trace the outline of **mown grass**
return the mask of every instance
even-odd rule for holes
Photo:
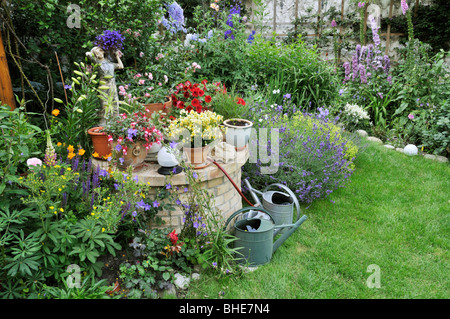
[[[410,298],[450,298],[449,269],[450,166],[446,163],[440,163],[417,156],[412,157],[371,144],[356,159],[356,170],[347,186],[333,193],[330,197],[335,203],[325,200],[314,203],[311,207],[303,211],[309,218],[273,255],[271,262],[237,278],[232,276],[221,278],[203,276],[202,280],[192,283],[186,298],[218,298],[220,294],[225,298],[238,299],[286,299],[303,298],[307,299],[352,298],[364,299],[391,298],[399,299]],[[373,271],[368,272],[368,266],[374,264],[380,267],[381,288],[368,288],[367,280]]]

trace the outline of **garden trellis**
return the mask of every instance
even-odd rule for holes
[[[334,6],[341,20],[345,21],[346,15],[359,9],[357,1],[341,0],[262,0],[266,7],[264,13],[264,26],[268,28],[270,32],[275,33],[277,37],[287,37],[289,30],[293,30],[298,31],[299,26],[293,23],[294,20],[308,16],[313,17],[317,17],[315,21],[311,21],[308,23],[302,23],[300,27],[305,29],[307,39],[323,37],[324,30],[330,27],[330,21],[326,21],[325,12]],[[394,55],[393,49],[398,46],[401,37],[407,37],[405,32],[391,32],[391,20],[394,15],[401,15],[400,0],[367,0],[364,9],[364,33],[366,33],[368,21],[368,17],[371,13],[377,18],[379,24],[380,18],[387,18],[387,24],[386,28],[380,29],[380,34],[386,54]],[[414,15],[417,16],[417,10],[419,5],[430,5],[430,0],[408,0],[409,6],[414,6]],[[338,24],[339,41],[341,41],[343,35],[349,28]],[[246,2],[247,7],[252,9],[252,15],[257,8],[254,1],[248,0]],[[340,51],[337,59],[341,61]],[[332,48],[328,51],[332,52]]]

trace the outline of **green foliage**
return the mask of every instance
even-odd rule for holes
[[[68,145],[78,145],[89,153],[92,153],[92,144],[91,139],[87,132],[87,130],[97,125],[99,118],[98,116],[101,108],[100,97],[102,92],[98,90],[97,65],[90,65],[86,58],[84,62],[75,62],[76,69],[73,72],[70,83],[66,90],[68,96],[68,100],[64,101],[57,99],[64,107],[60,115],[51,117],[51,134],[56,141],[63,141]]]
[[[173,277],[174,271],[180,271],[186,273],[191,272],[186,257],[191,254],[190,249],[185,242],[174,240],[169,236],[170,230],[166,228],[159,229],[143,230],[135,237],[130,245],[135,257],[135,261],[123,263],[120,267],[120,274],[119,276],[124,284],[124,287],[129,290],[127,294],[127,298],[157,298],[156,289],[164,288],[171,284]]]
[[[118,299],[121,295],[111,296],[108,292],[113,288],[109,285],[105,279],[96,282],[92,277],[87,276],[83,281],[80,288],[74,287],[70,288],[65,280],[64,283],[64,287],[57,287],[44,285],[41,293],[42,299]]]
[[[0,130],[2,134],[0,141],[0,206],[6,206],[6,202],[16,202],[18,199],[17,195],[21,196],[26,195],[26,191],[17,187],[19,180],[19,175],[23,173],[27,170],[27,166],[26,162],[29,157],[38,156],[42,153],[38,149],[37,139],[42,133],[40,128],[31,124],[29,120],[28,115],[24,110],[24,104],[22,100],[20,107],[11,111],[9,106],[4,105],[0,106]]]
[[[235,93],[233,89],[227,91],[227,93],[223,93],[215,94],[212,101],[213,107],[213,111],[223,116],[225,121],[225,119],[240,118],[244,117],[246,112],[247,112],[248,108],[245,101],[238,104],[237,102],[239,98]]]
[[[300,38],[295,42],[288,44],[284,44],[277,41],[275,37],[267,40],[258,35],[249,50],[249,56],[246,62],[250,68],[256,75],[258,86],[264,88],[268,83],[268,97],[270,98],[272,90],[280,90],[281,94],[280,93],[276,99],[272,99],[268,102],[282,104],[283,94],[290,93],[292,102],[301,108],[306,106],[310,103],[310,109],[314,110],[332,100],[337,94],[337,84],[339,80],[333,70],[332,66],[325,63],[319,56],[318,52],[313,49],[308,49],[304,43]]]

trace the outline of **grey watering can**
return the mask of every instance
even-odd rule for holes
[[[269,212],[275,221],[276,226],[277,225],[291,224],[293,222],[294,206],[296,211],[296,217],[295,222],[299,220],[300,216],[300,205],[294,193],[286,186],[278,183],[272,184],[266,187],[263,192],[254,189],[250,184],[248,180],[244,180],[256,204],[255,206],[261,206]],[[284,190],[285,192],[269,190],[269,189],[276,186]],[[279,232],[281,233],[287,231],[284,229],[277,229],[276,234]],[[258,193],[262,198],[262,204],[257,195]]]
[[[262,207],[246,207],[237,211],[230,216],[226,222],[225,230],[232,219],[241,214],[248,216],[255,211],[263,214],[269,217],[269,219],[259,218],[242,218],[237,220],[234,225],[234,236],[237,238],[234,242],[234,248],[238,251],[238,255],[235,260],[240,264],[248,264],[251,266],[256,266],[268,263],[271,259],[273,254],[284,242],[308,217],[303,216],[294,224],[275,225],[275,220],[267,210]],[[287,229],[274,243],[275,229],[287,228]]]

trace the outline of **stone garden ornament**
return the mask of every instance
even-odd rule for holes
[[[123,54],[119,51],[114,52],[115,56],[116,62],[108,55],[106,55],[104,50],[99,47],[95,47],[85,54],[94,62],[99,65],[99,72],[100,80],[105,82],[104,86],[108,87],[108,89],[103,91],[104,93],[105,99],[101,99],[101,108],[98,113],[100,120],[99,126],[104,126],[106,122],[105,116],[109,114],[114,116],[119,114],[119,101],[115,77],[115,70],[124,68],[123,64],[120,58]]]

